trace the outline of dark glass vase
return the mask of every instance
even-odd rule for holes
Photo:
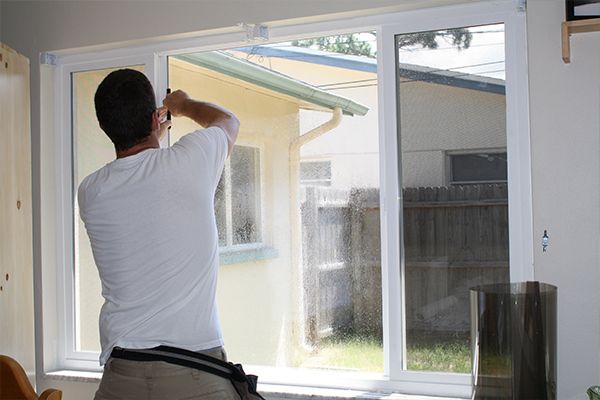
[[[529,400],[556,400],[556,337],[557,321],[556,317],[557,297],[557,287],[548,284],[536,282],[513,283],[485,285],[471,288],[471,322],[473,399],[482,400],[500,399]]]

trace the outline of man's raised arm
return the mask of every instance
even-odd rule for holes
[[[238,134],[240,123],[236,116],[231,112],[215,104],[192,99],[183,91],[177,90],[168,94],[163,103],[174,116],[184,116],[191,119],[203,127],[219,126],[225,132],[228,140],[229,153],[230,153],[236,140]]]

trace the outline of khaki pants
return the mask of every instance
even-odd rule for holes
[[[203,371],[171,364],[164,362],[134,361],[110,358],[104,368],[103,376],[98,390],[95,395],[94,400],[193,400],[197,399],[216,400],[239,400],[240,398],[232,384],[229,380]],[[226,361],[226,356],[224,350],[218,350],[205,354]]]

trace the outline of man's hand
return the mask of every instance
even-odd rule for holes
[[[230,153],[232,149],[238,134],[240,123],[236,116],[230,111],[218,105],[192,99],[183,90],[176,90],[165,97],[163,103],[174,116],[186,116],[205,128],[214,126],[219,127],[224,131],[227,136]]]
[[[164,106],[171,112],[173,116],[179,116],[184,115],[185,117],[184,111],[187,104],[191,99],[187,93],[181,90],[176,90],[166,96],[163,102]]]

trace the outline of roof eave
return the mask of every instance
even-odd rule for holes
[[[365,116],[369,108],[350,99],[329,93],[307,83],[299,81],[287,76],[219,52],[206,52],[174,56],[175,58],[203,67],[252,84],[323,107],[332,110],[336,107],[340,107],[345,115]]]

